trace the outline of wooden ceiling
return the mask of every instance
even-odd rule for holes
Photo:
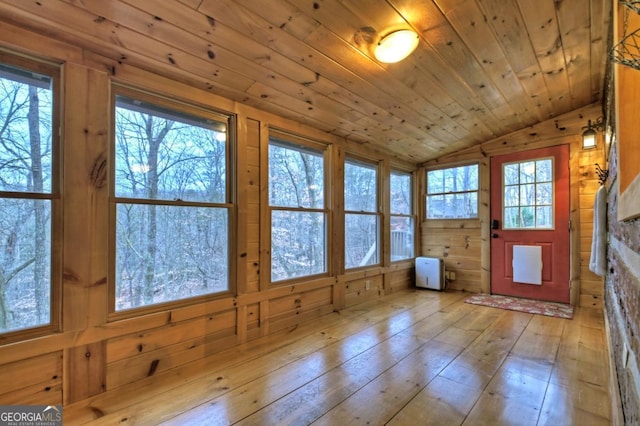
[[[487,141],[595,102],[602,98],[612,0],[0,0],[0,18],[120,61],[206,89],[211,92],[384,151],[404,161],[420,163],[454,151]],[[373,59],[371,48],[381,34],[400,27],[411,27],[420,34],[420,45],[410,57],[396,64],[382,64]]]

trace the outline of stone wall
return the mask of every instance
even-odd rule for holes
[[[608,269],[605,279],[605,310],[610,325],[611,349],[615,361],[625,424],[632,425],[640,424],[640,379],[638,355],[640,354],[640,218],[624,221],[617,221],[617,210],[619,195],[617,176],[616,146],[613,146],[610,156],[610,173],[608,181],[609,188],[608,205]]]

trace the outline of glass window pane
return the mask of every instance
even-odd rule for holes
[[[391,204],[390,209],[392,214],[406,214],[408,215],[412,213],[412,198],[411,175],[407,173],[391,172],[390,179],[390,202]]]
[[[431,171],[427,172],[428,179],[426,215],[427,219],[443,218],[446,219],[477,218],[478,164],[463,166]],[[475,199],[476,205],[471,205]]]
[[[552,205],[553,199],[553,185],[550,181],[549,183],[540,183],[536,185],[536,203],[538,206],[543,205]]]
[[[0,280],[0,333],[35,327],[49,324],[51,320],[51,222],[52,205],[50,200],[41,200],[6,198],[0,198],[0,273]]]
[[[457,168],[444,169],[444,192],[453,192],[457,191],[462,190],[462,187],[458,188],[458,180],[457,178],[459,169]]]
[[[379,251],[377,237],[379,234],[377,216],[368,214],[345,214],[345,268],[354,268],[369,265],[374,265],[379,263],[378,256]]]
[[[427,172],[427,193],[444,193],[444,170],[433,170]]]
[[[54,156],[54,133],[59,127],[54,122],[54,106],[53,77],[3,63],[0,66],[0,191],[25,194],[19,198],[0,198],[0,334],[54,324],[52,301],[51,297],[55,280],[51,275],[52,263],[52,236],[53,193],[57,191],[53,184]],[[41,199],[30,198],[34,194],[40,194]]]
[[[535,185],[532,184],[520,185],[520,206],[530,206],[535,205],[535,198],[536,194],[535,189]]]
[[[478,218],[478,192],[471,192],[464,194],[464,214],[463,218]]]
[[[223,208],[189,207],[121,203],[116,206],[116,310],[122,310],[193,297],[206,294],[227,291],[229,287],[229,259],[228,210]]]
[[[503,169],[505,181],[509,179],[519,180],[520,183],[504,186],[503,202],[504,210],[504,229],[523,228],[553,228],[553,159],[541,159],[533,161],[504,165]],[[516,179],[515,173],[516,167],[519,171]],[[517,212],[516,220],[516,209],[510,208],[521,207]]]
[[[15,192],[52,193],[52,130],[53,102],[52,81],[50,77],[7,65],[0,64],[0,190]]]
[[[269,201],[271,206],[311,208],[324,208],[324,157],[322,152],[308,148],[290,145],[285,142],[272,140],[269,146]]]
[[[552,208],[553,207],[549,206],[536,207],[536,228],[552,228],[553,226]]]
[[[535,227],[535,207],[522,207],[521,210],[521,227],[526,228],[531,228]]]
[[[226,202],[226,124],[184,114],[120,96],[116,100],[115,154],[116,176],[115,194],[119,197],[221,203]]]
[[[406,217],[391,216],[391,242],[390,246],[391,250],[391,261],[395,261],[414,257],[413,256],[414,234],[412,218]]]
[[[520,163],[520,184],[531,183],[535,182],[535,161],[524,162]]]
[[[272,211],[271,252],[272,259],[271,266],[271,281],[277,281],[327,272],[326,245],[326,217],[324,213],[315,212],[281,211]]]
[[[437,219],[445,217],[445,208],[444,195],[428,195],[426,204],[427,218],[429,219]]]
[[[509,207],[505,208],[503,229],[521,228],[519,213],[520,209],[517,207]]]
[[[519,166],[516,162],[516,164],[504,164],[503,169],[504,185],[516,185],[520,183],[519,176]]]
[[[345,208],[348,211],[361,212],[377,212],[377,168],[372,165],[367,165],[357,162],[351,162],[347,161],[345,164],[345,177],[344,181],[345,203]]]
[[[552,171],[553,161],[550,159],[546,159],[542,160],[536,160],[536,182],[550,182],[552,179]]]
[[[506,207],[515,206],[519,206],[520,204],[519,190],[519,186],[506,186],[505,189],[504,204]]]

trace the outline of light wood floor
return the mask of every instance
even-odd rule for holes
[[[602,312],[586,308],[577,309],[573,321],[465,304],[465,293],[418,290],[393,295],[376,302],[343,310],[290,330],[212,356],[189,371],[161,376],[149,382],[116,390],[64,408],[65,423],[201,425],[229,424],[250,425],[382,425],[609,425],[611,421],[606,344]]]

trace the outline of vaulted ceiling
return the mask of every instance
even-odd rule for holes
[[[0,18],[120,61],[200,87],[220,95],[384,151],[400,159],[418,163],[495,138],[601,100],[602,96],[612,0],[0,0]],[[403,62],[382,65],[373,58],[372,48],[382,34],[401,27],[414,28],[421,38],[417,50]]]

